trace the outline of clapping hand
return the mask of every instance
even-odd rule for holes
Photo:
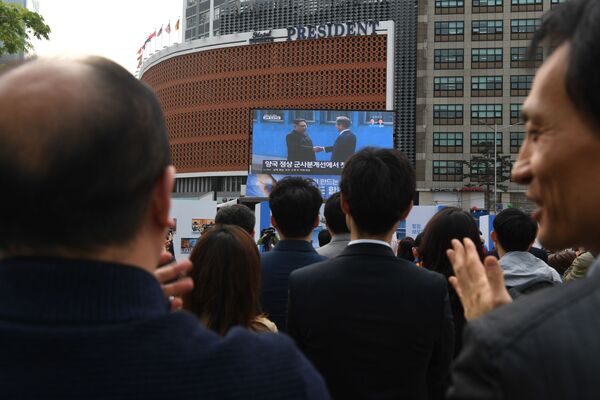
[[[170,298],[171,310],[178,310],[182,308],[183,304],[182,296],[190,292],[193,288],[193,282],[191,278],[186,276],[193,266],[190,261],[188,259],[162,266],[156,269],[154,273],[155,277],[160,283],[166,298]],[[172,259],[172,255],[168,252],[164,251],[161,255],[159,266],[167,263]]]
[[[495,257],[489,256],[481,263],[475,244],[469,239],[465,237],[464,244],[454,238],[452,241],[452,249],[447,249],[447,254],[455,272],[455,276],[448,278],[457,293],[463,306],[466,320],[471,320],[477,318],[498,307],[513,302],[505,286],[502,268]]]

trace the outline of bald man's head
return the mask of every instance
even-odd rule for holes
[[[0,74],[0,184],[3,194],[0,198],[0,252],[11,254],[30,249],[39,249],[47,253],[54,249],[88,251],[126,243],[132,239],[141,226],[153,186],[170,163],[169,148],[161,109],[152,91],[117,64],[103,58],[93,57],[77,60],[33,60],[14,67],[5,68]]]

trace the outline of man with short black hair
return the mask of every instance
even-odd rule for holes
[[[290,273],[299,268],[326,259],[317,253],[311,243],[311,237],[314,229],[319,223],[319,210],[323,202],[321,193],[313,180],[297,177],[287,177],[277,182],[269,197],[269,205],[272,213],[271,222],[278,232],[281,239],[271,251],[261,255],[262,272],[261,295],[261,302],[263,310],[277,326],[279,331],[287,331],[286,325],[288,297],[288,283]]]
[[[324,214],[327,227],[332,234],[330,242],[326,245],[317,249],[318,253],[328,258],[334,258],[342,252],[350,241],[350,231],[346,224],[346,217],[341,208],[340,199],[340,193],[338,192],[329,197],[325,204],[324,210]]]
[[[32,60],[0,71],[0,185],[6,192],[0,199],[0,383],[2,398],[37,399],[96,399],[303,398],[329,398],[320,377],[286,337],[271,334],[257,335],[235,327],[224,339],[203,327],[199,319],[185,312],[171,313],[161,286],[153,274],[159,264],[168,227],[170,200],[175,176],[163,116],[159,103],[150,88],[115,63],[97,56],[75,60]],[[174,281],[183,270],[169,267],[155,272],[162,281]]]
[[[537,224],[524,212],[515,208],[508,208],[496,215],[493,221],[493,229],[491,236],[500,258],[499,262],[504,272],[505,284],[507,288],[522,287],[535,284],[540,288],[563,282],[557,271],[529,252],[537,233]]]
[[[221,207],[215,217],[215,224],[227,224],[240,226],[253,237],[255,233],[255,223],[256,221],[254,213],[246,206],[242,204],[236,204],[229,206]]]
[[[442,275],[418,267],[408,261],[396,258],[389,244],[397,226],[410,212],[415,191],[415,171],[405,155],[396,150],[365,148],[350,158],[343,170],[341,184],[341,205],[351,232],[351,241],[343,252],[335,258],[294,271],[290,276],[288,330],[298,345],[323,375],[333,397],[337,399],[397,398],[423,399],[442,397],[444,380],[447,374],[453,352],[453,327],[446,282]]]
[[[306,131],[308,126],[306,119],[297,119],[293,120],[294,126],[293,130],[286,136],[287,156],[287,161],[315,161],[316,159],[315,152],[322,151],[321,148],[313,146],[313,142]]]

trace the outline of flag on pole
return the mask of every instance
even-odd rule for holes
[[[149,35],[146,41],[147,42],[151,41],[155,36],[156,38],[156,29],[154,32]]]
[[[175,30],[179,30],[180,24],[180,20],[178,19],[175,25]]]
[[[172,33],[171,32],[170,21],[169,22],[166,28],[165,27],[165,32],[168,34]]]
[[[145,45],[144,43],[144,46],[140,47],[140,48],[137,53],[139,55],[141,55],[144,49]]]
[[[156,36],[159,37],[157,36],[161,36],[163,29],[162,24],[161,27]]]

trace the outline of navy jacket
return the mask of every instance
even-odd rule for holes
[[[261,258],[262,273],[261,296],[261,302],[263,310],[267,315],[269,319],[277,325],[279,331],[287,331],[286,327],[289,277],[290,273],[299,268],[321,261],[326,260],[326,257],[320,256],[309,242],[300,240],[281,240],[270,252],[262,253]]]
[[[418,267],[408,261],[396,258],[389,247],[379,244],[362,243],[350,245],[337,257],[293,272],[290,279],[288,331],[300,348],[323,375],[333,398],[342,400],[353,399],[441,399],[453,352],[453,328],[446,283],[442,275]]]
[[[308,134],[304,135],[293,130],[286,136],[287,154],[287,161],[315,161],[316,157],[313,148],[313,143],[311,139]]]
[[[235,327],[224,339],[202,327],[195,317],[185,312],[170,313],[160,286],[152,275],[139,268],[114,264],[78,260],[42,259],[8,259],[0,262],[0,392],[3,399],[287,399],[328,399],[322,379],[285,336],[276,334],[255,334]]]
[[[355,134],[348,130],[339,135],[336,139],[333,146],[329,146],[325,147],[325,152],[332,152],[331,161],[336,162],[345,162],[355,153],[356,147],[356,138]]]

